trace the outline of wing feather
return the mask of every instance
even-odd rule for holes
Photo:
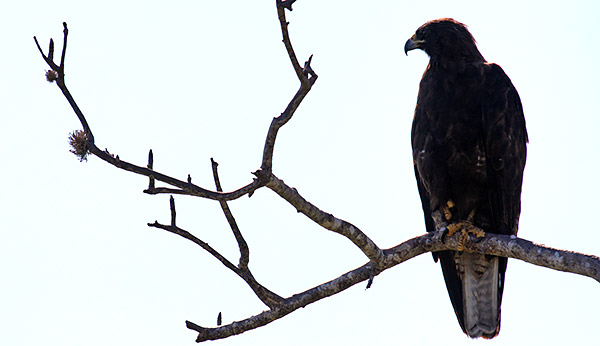
[[[487,73],[482,104],[482,118],[483,132],[486,153],[488,184],[488,193],[493,227],[496,233],[511,235],[516,235],[518,231],[518,224],[521,208],[521,194],[523,175],[526,158],[526,146],[528,139],[523,109],[518,92],[500,66],[493,64],[489,64],[490,69]],[[498,268],[499,273],[498,302],[498,308],[500,306],[502,299],[507,262],[507,258],[500,257]]]

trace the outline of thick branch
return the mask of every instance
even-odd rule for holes
[[[286,185],[282,180],[271,174],[270,179],[266,186],[275,192],[295,207],[298,212],[302,213],[321,226],[336,233],[343,235],[352,241],[355,245],[361,249],[369,259],[375,263],[381,263],[383,256],[383,251],[365,234],[358,228],[352,224],[346,221],[337,218],[332,215],[321,210],[306,200],[299,194],[297,190]]]
[[[366,264],[331,281],[286,299],[274,309],[268,310],[244,320],[234,322],[228,325],[215,328],[205,328],[186,320],[186,326],[190,329],[197,331],[199,333],[196,339],[196,342],[226,338],[233,335],[240,334],[246,331],[258,328],[283,317],[294,311],[307,305],[340,292],[352,286],[357,283],[367,280],[371,275],[372,271],[371,264]]]
[[[557,249],[534,243],[530,241],[514,236],[501,235],[488,233],[483,239],[467,243],[466,250],[468,251],[513,258],[544,267],[561,271],[587,276],[600,282],[600,258],[596,256],[579,253],[571,251]],[[452,241],[440,244],[436,241],[431,251],[445,250],[444,246],[452,247],[450,249],[455,250],[458,246],[458,242],[455,237]],[[398,251],[397,246],[391,250]]]
[[[526,262],[549,268],[588,276],[600,282],[600,258],[584,254],[550,248],[520,238],[501,235],[489,234],[475,242],[468,240],[460,245],[460,234],[444,238],[441,231],[426,234],[406,241],[399,245],[384,251],[383,266],[383,271],[414,257],[431,251],[458,250],[461,245],[465,251],[477,252],[519,259]],[[286,299],[274,309],[268,310],[247,319],[216,328],[205,328],[191,322],[186,322],[187,327],[198,332],[197,342],[224,338],[263,326],[309,304],[338,293],[379,273],[373,266],[372,261],[362,266],[346,273],[337,278]]]

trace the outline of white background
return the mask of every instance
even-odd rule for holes
[[[190,241],[145,225],[150,221],[169,222],[168,195],[146,196],[147,179],[115,168],[94,157],[81,164],[68,150],[67,135],[81,126],[57,87],[44,81],[46,66],[32,41],[35,34],[44,48],[53,36],[58,57],[62,46],[62,21],[70,27],[66,66],[67,84],[90,123],[98,146],[143,166],[152,147],[157,170],[184,180],[189,172],[195,184],[213,188],[209,157],[219,162],[222,185],[228,191],[249,183],[260,162],[265,136],[271,119],[281,113],[299,86],[283,46],[274,1],[90,1],[12,1],[1,10],[0,145],[2,191],[0,195],[0,345],[194,345],[195,333],[185,328],[185,320],[212,327],[221,311],[225,325],[265,310],[243,281]],[[600,141],[600,67],[600,8],[595,1],[494,2],[474,1],[334,1],[300,0],[289,15],[291,39],[301,62],[314,53],[313,66],[320,78],[291,121],[280,131],[275,149],[274,172],[320,208],[357,225],[382,247],[390,247],[425,232],[411,161],[410,129],[419,80],[429,60],[421,50],[404,55],[403,44],[426,20],[450,16],[468,25],[486,59],[501,65],[517,87],[524,106],[530,140],[522,200],[520,236],[546,245],[600,255],[600,233],[598,229]],[[214,345],[462,345],[467,344],[598,345],[600,290],[595,280],[530,265],[516,260],[509,261],[503,304],[501,334],[491,341],[470,341],[460,330],[449,301],[439,266],[426,254],[378,275],[369,291],[363,283],[259,329],[218,342]],[[331,279],[366,262],[365,256],[346,239],[316,226],[267,188],[229,204],[251,248],[251,268],[260,282],[284,297]],[[217,202],[177,196],[178,225],[194,233],[237,263],[237,247]]]

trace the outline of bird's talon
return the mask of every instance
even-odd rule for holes
[[[455,206],[453,202],[454,201],[449,200],[446,204],[446,205],[443,209],[443,215],[446,221],[449,221],[452,217],[452,213],[450,209],[454,207]]]
[[[451,236],[458,232],[462,230],[464,226],[464,222],[460,222],[458,223],[454,223],[447,226],[447,230],[448,230],[447,236]]]
[[[467,221],[460,222],[451,224],[447,227],[448,231],[447,236],[451,236],[456,233],[461,232],[457,249],[459,251],[464,251],[464,245],[468,238],[470,234],[474,235],[478,241],[485,236],[485,232],[478,227],[474,226],[471,222]]]

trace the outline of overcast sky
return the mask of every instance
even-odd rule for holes
[[[0,17],[2,45],[0,91],[2,183],[0,202],[0,345],[116,345],[194,345],[195,333],[185,328],[185,320],[213,327],[220,311],[226,324],[266,310],[245,283],[192,242],[146,225],[149,221],[169,222],[168,195],[143,195],[147,179],[115,168],[93,156],[81,164],[68,150],[68,134],[81,126],[57,87],[44,81],[46,66],[34,45],[34,34],[45,49],[51,36],[62,49],[62,22],[67,21],[70,31],[66,64],[67,84],[90,124],[98,145],[133,163],[145,166],[148,149],[153,148],[155,169],[184,180],[189,173],[197,185],[213,188],[210,158],[218,160],[223,187],[228,191],[249,183],[260,164],[264,140],[271,118],[281,113],[297,89],[298,83],[283,46],[274,1],[54,1],[14,1],[4,5]],[[388,248],[425,232],[411,159],[410,130],[419,81],[429,59],[419,50],[404,56],[403,43],[427,20],[449,16],[467,24],[486,60],[502,65],[521,95],[530,138],[519,236],[554,247],[600,255],[600,233],[597,226],[600,158],[600,67],[600,3],[596,1],[450,1],[335,1],[299,0],[288,17],[292,41],[301,62],[314,53],[313,67],[320,77],[294,117],[278,134],[273,172],[317,206],[360,227],[381,247]],[[309,306],[267,326],[211,345],[460,345],[473,344],[587,345],[597,343],[600,286],[592,279],[509,260],[499,336],[491,341],[471,341],[460,331],[438,266],[428,253],[380,274],[368,291],[363,284]],[[367,258],[346,239],[318,227],[267,188],[229,204],[251,248],[250,266],[257,280],[281,296],[288,296],[325,282],[365,263]],[[178,224],[214,246],[235,263],[238,249],[217,202],[177,196]]]

